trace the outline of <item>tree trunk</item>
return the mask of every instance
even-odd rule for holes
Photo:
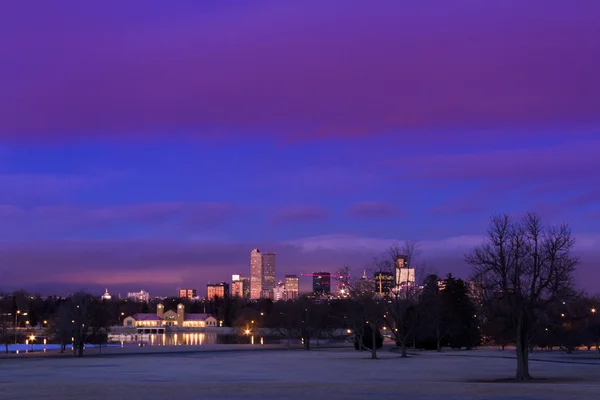
[[[372,346],[371,353],[371,359],[377,359],[377,355],[376,336],[377,329],[374,324],[373,329],[371,329]]]
[[[303,336],[304,346],[304,350],[310,351],[310,336],[308,334],[304,334]]]
[[[401,340],[401,357],[405,358],[406,356],[407,358],[407,351],[406,340]]]
[[[436,326],[436,338],[437,352],[441,352],[441,344],[440,329],[439,322]]]
[[[529,352],[529,347],[527,341],[527,331],[525,327],[525,322],[523,316],[519,316],[517,326],[516,348],[517,356],[517,364],[516,381],[527,381],[533,379],[529,373],[529,366],[528,362]]]
[[[9,351],[9,347],[8,342],[5,342],[5,351],[8,355]]]

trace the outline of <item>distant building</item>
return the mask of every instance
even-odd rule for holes
[[[238,274],[232,275],[231,294],[232,297],[249,298],[250,294],[249,282],[248,277]]]
[[[328,272],[314,272],[313,275],[313,292],[317,294],[330,294],[331,290],[331,274]]]
[[[124,319],[123,326],[128,327],[133,327],[137,328],[138,333],[164,333],[166,327],[191,328],[217,327],[218,325],[216,318],[210,314],[185,313],[184,304],[178,304],[176,311],[171,310],[164,312],[164,304],[157,304],[157,314],[147,313],[138,313]]]
[[[272,291],[276,283],[275,277],[276,265],[276,253],[261,253],[259,249],[252,249],[250,256],[250,298],[253,299],[268,298],[272,297]]]
[[[285,293],[285,300],[297,300],[299,296],[299,280],[298,276],[289,274],[291,275],[285,275],[284,285]]]
[[[402,286],[407,285],[415,284],[415,269],[408,265],[407,256],[405,255],[401,255],[396,258],[396,287],[398,288]]]
[[[276,287],[272,290],[273,294],[272,300],[275,301],[285,300],[285,289],[284,284],[283,282],[279,282]]]
[[[225,282],[221,282],[217,284],[207,284],[207,299],[211,300],[212,299],[216,297],[220,298],[224,298],[229,297],[229,284]]]
[[[269,298],[273,298],[272,292],[276,285],[276,253],[262,253],[263,283],[262,281],[263,297]]]
[[[150,296],[149,292],[142,290],[139,292],[130,292],[127,294],[127,298],[134,301],[144,302],[148,302],[150,300]]]
[[[107,301],[112,299],[112,296],[109,294],[108,289],[105,289],[105,293],[101,296],[101,300],[107,300]]]
[[[252,249],[250,256],[250,299],[260,299],[262,295],[263,291],[262,284],[263,286],[263,266],[262,255],[259,249]]]
[[[191,300],[196,297],[197,297],[197,293],[196,289],[180,289],[179,292],[179,298]]]
[[[395,285],[394,273],[381,271],[374,274],[375,287],[377,294],[386,296],[390,294],[390,292],[394,289]]]

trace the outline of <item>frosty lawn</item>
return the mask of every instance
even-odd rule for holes
[[[257,399],[261,398],[328,399],[356,399],[409,397],[413,399],[452,398],[471,399],[600,399],[600,360],[597,352],[584,352],[574,355],[559,353],[536,353],[532,355],[531,371],[534,377],[545,379],[534,383],[505,382],[514,376],[514,351],[501,352],[492,350],[429,352],[416,353],[407,359],[399,359],[398,355],[385,349],[379,353],[380,360],[369,360],[367,354],[348,349],[332,349],[307,352],[300,350],[248,351],[213,351],[207,346],[204,351],[163,354],[113,355],[83,358],[40,357],[26,358],[0,358],[0,399],[74,399],[193,398]]]

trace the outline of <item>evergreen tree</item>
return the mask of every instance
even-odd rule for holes
[[[460,279],[455,279],[450,273],[445,280],[445,286],[441,293],[443,314],[442,323],[449,345],[453,348],[458,348],[465,347],[469,349],[480,344],[481,338],[480,330],[477,323],[476,309],[469,295],[469,291],[465,282]]]

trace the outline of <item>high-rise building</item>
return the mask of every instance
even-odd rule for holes
[[[147,292],[143,290],[139,291],[141,292],[130,292],[127,294],[127,298],[134,301],[145,302],[149,302],[150,298],[149,292]]]
[[[229,297],[229,284],[225,282],[221,282],[217,284],[207,284],[207,299],[211,300],[215,298],[215,297],[220,298],[224,298]]]
[[[233,274],[232,277],[231,293],[232,297],[249,298],[250,296],[250,282],[248,277],[241,274]]]
[[[197,293],[196,289],[179,289],[179,298],[191,300],[196,297],[197,297]]]
[[[272,300],[275,301],[285,300],[285,289],[284,284],[283,282],[279,282],[276,286],[277,287],[273,288],[272,293],[273,293]]]
[[[415,283],[415,269],[411,267],[408,263],[408,259],[406,255],[401,255],[396,258],[396,287],[399,288],[403,286]]]
[[[243,298],[248,299],[250,298],[250,280],[248,276],[246,276],[240,275],[240,279],[243,285]]]
[[[388,296],[395,286],[394,278],[394,274],[391,272],[387,272],[381,271],[374,274],[375,287],[377,294]]]
[[[330,294],[331,290],[331,274],[328,272],[314,272],[313,275],[313,292],[320,294]]]
[[[262,289],[265,297],[272,298],[272,291],[276,286],[276,253],[262,253],[263,274]]]
[[[252,249],[250,256],[250,299],[260,299],[262,295],[263,289],[263,262],[262,255],[259,249]]]
[[[243,282],[241,281],[233,281],[231,285],[231,295],[232,297],[236,297],[243,298]]]
[[[289,274],[291,275],[285,275],[284,287],[285,289],[285,300],[297,300],[299,295],[299,280],[298,276]]]

